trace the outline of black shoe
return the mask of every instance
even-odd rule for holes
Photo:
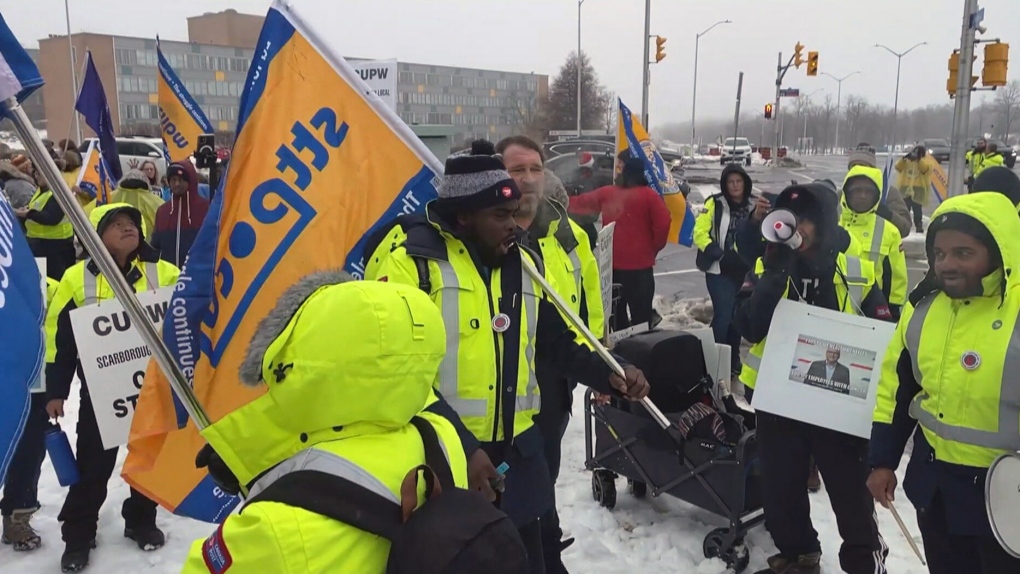
[[[90,551],[96,547],[96,543],[94,539],[90,544],[82,548],[66,548],[61,558],[61,572],[78,572],[84,570],[89,564]]]
[[[154,525],[136,529],[125,528],[124,535],[127,538],[135,541],[139,549],[148,552],[156,550],[164,546],[165,542],[165,534],[157,527]]]
[[[571,546],[575,542],[575,538],[571,537],[561,541],[559,549],[561,552]]]

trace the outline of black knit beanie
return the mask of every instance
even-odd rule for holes
[[[446,160],[445,171],[438,192],[437,206],[447,212],[459,210],[468,211],[477,211],[521,198],[521,193],[518,187],[507,171],[501,157],[497,156],[493,144],[485,140],[479,140],[472,143],[470,155],[451,156]]]
[[[971,193],[982,192],[997,192],[1004,195],[1016,206],[1020,207],[1020,177],[1010,169],[1002,166],[994,166],[983,170],[975,179]]]

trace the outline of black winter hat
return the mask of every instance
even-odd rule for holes
[[[111,209],[101,218],[96,228],[97,234],[101,236],[111,223],[116,216],[122,213],[127,214],[130,218],[141,235],[143,228],[143,222],[141,212],[136,208],[132,206],[124,206]]]
[[[486,140],[473,141],[469,155],[450,156],[446,161],[444,175],[438,191],[438,203],[446,209],[480,210],[521,198],[521,193],[518,187],[507,171],[501,157],[497,155],[493,144]]]
[[[186,169],[182,166],[175,164],[171,164],[167,169],[166,175],[168,182],[171,177],[176,176],[181,178],[186,181],[190,182],[190,178],[188,173]]]
[[[997,192],[1003,194],[1015,205],[1020,207],[1020,177],[1010,169],[1002,166],[994,166],[983,170],[975,179],[971,193],[982,192]]]
[[[629,157],[624,162],[621,177],[625,183],[641,185],[648,185],[648,181],[645,172],[645,161],[639,157]]]

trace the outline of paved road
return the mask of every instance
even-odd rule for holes
[[[671,244],[660,253],[655,269],[656,279],[656,293],[669,301],[681,298],[699,298],[708,296],[703,273],[695,268],[695,250]],[[794,169],[776,169],[760,166],[752,166],[747,168],[757,189],[777,193],[790,184],[792,180],[806,182],[818,179],[830,179],[840,186],[846,173],[846,155],[836,156],[810,156],[804,159],[805,167]],[[908,269],[912,286],[920,281],[927,269],[925,260],[908,260]],[[692,186],[692,203],[701,203],[706,196],[719,190],[717,185],[697,184]],[[717,179],[721,166],[709,166],[705,172],[689,170],[688,174],[699,174]]]

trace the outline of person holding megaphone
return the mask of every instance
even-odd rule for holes
[[[868,440],[761,411],[757,412],[757,437],[761,467],[763,504],[767,527],[780,553],[768,559],[769,568],[757,574],[820,574],[821,546],[811,522],[807,482],[810,459],[814,459],[824,479],[843,542],[839,555],[842,569],[849,574],[886,573],[884,562],[888,550],[878,531],[872,498],[865,484],[869,470],[865,464]],[[892,320],[891,311],[876,281],[873,264],[858,257],[849,234],[838,225],[838,196],[824,183],[788,186],[776,199],[775,206],[761,221],[761,233],[768,245],[743,284],[735,317],[737,329],[753,345],[745,359],[740,379],[750,390],[755,386],[767,336],[776,307],[784,298],[831,310],[883,320]]]

